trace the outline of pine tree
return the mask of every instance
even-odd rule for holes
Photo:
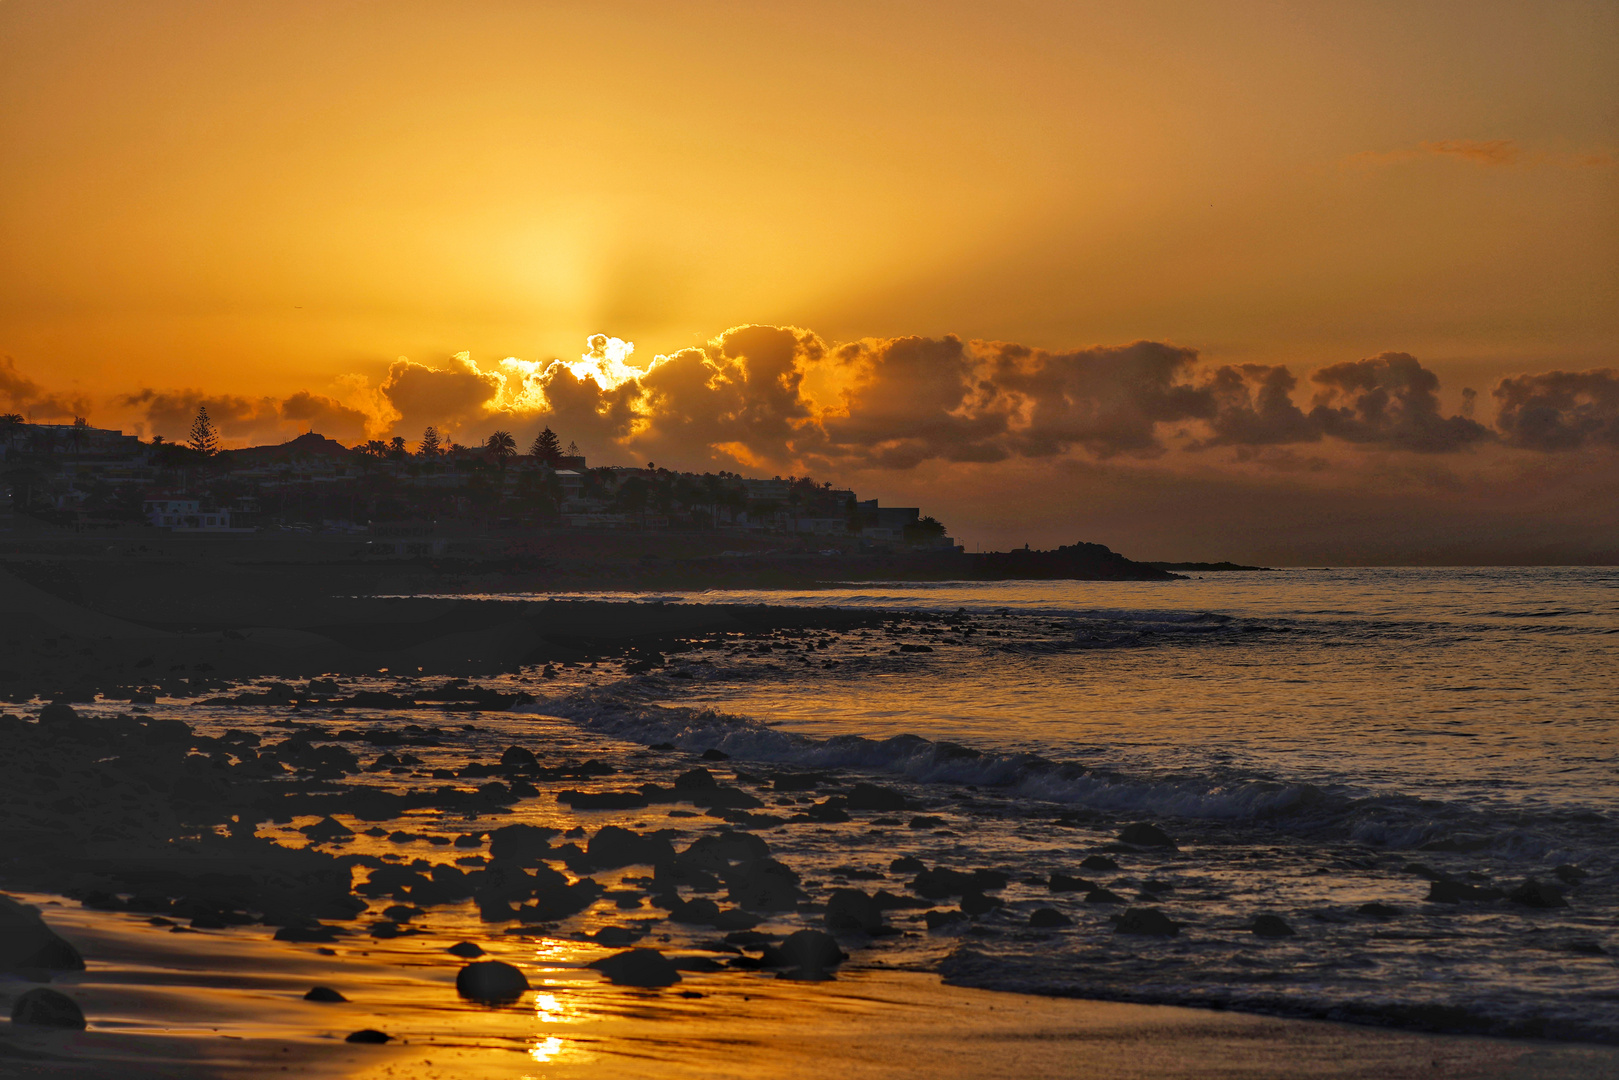
[[[209,417],[205,406],[200,406],[190,430],[188,444],[192,450],[207,456],[212,456],[219,451],[219,441],[217,432]]]
[[[536,437],[529,452],[536,460],[549,465],[556,465],[560,460],[562,456],[557,435],[547,425]]]
[[[431,459],[440,455],[441,451],[439,434],[434,426],[428,426],[424,431],[419,450],[420,456]]]

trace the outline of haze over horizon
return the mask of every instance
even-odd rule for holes
[[[937,515],[970,547],[1100,541],[1138,558],[1324,563],[1619,561],[1619,20],[1612,4],[1091,6],[1028,2],[994,14],[968,5],[586,5],[147,5],[0,3],[0,407],[177,438],[205,402],[231,445],[280,441],[310,428],[349,443],[440,426],[467,443],[508,427],[525,443],[543,422],[602,462],[813,476]]]

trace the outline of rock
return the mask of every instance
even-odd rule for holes
[[[787,911],[796,907],[803,895],[797,886],[798,874],[777,860],[765,859],[745,865],[729,875],[726,880],[728,901],[748,911],[768,912]]]
[[[761,838],[753,834],[726,830],[699,837],[680,856],[681,862],[710,872],[724,872],[734,863],[748,863],[768,859],[769,845]]]
[[[375,1029],[363,1029],[350,1033],[345,1039],[345,1043],[366,1044],[383,1044],[391,1041],[391,1036]]]
[[[1562,864],[1555,868],[1552,872],[1558,879],[1568,885],[1574,885],[1584,880],[1587,876],[1586,872],[1577,866],[1566,864]]]
[[[1119,918],[1115,927],[1115,933],[1151,936],[1175,936],[1179,934],[1180,925],[1158,910],[1151,908],[1129,908]]]
[[[647,930],[637,927],[605,926],[590,935],[591,939],[604,946],[615,948],[624,948],[632,945],[646,936]]]
[[[317,986],[310,989],[304,996],[304,1000],[313,1002],[328,1003],[342,1003],[348,1000],[343,994],[330,988],[322,986]]]
[[[885,812],[902,811],[907,808],[907,801],[902,793],[893,789],[867,783],[857,783],[847,797],[847,809],[858,811],[874,811]]]
[[[717,780],[706,768],[696,767],[678,776],[674,783],[675,790],[685,792],[716,789],[719,785]]]
[[[1561,889],[1548,883],[1543,883],[1534,878],[1529,878],[1506,894],[1506,898],[1511,902],[1529,907],[1542,909],[1563,908],[1568,906]]]
[[[1125,903],[1125,898],[1104,887],[1096,886],[1091,889],[1084,898],[1086,903],[1099,904],[1108,904]]]
[[[471,963],[463,967],[457,976],[456,983],[457,991],[463,998],[484,1003],[507,1003],[515,1001],[531,987],[521,971],[512,965],[499,961],[488,960]]]
[[[447,952],[464,959],[474,959],[485,954],[484,950],[476,944],[468,941],[461,941],[447,948]]]
[[[1087,857],[1079,864],[1081,868],[1092,870],[1116,871],[1120,868],[1114,859],[1102,855],[1092,855]]]
[[[994,909],[1003,906],[1003,902],[998,898],[988,896],[976,890],[963,893],[959,902],[960,910],[969,916],[976,917],[985,914]]]
[[[465,849],[478,848],[484,845],[484,833],[464,833],[457,836],[452,843],[454,847]]]
[[[1030,915],[1029,925],[1034,928],[1050,928],[1071,926],[1075,923],[1071,918],[1054,908],[1044,907],[1036,910]]]
[[[689,901],[680,902],[671,909],[670,918],[673,922],[688,925],[712,925],[719,916],[720,910],[716,902],[706,898],[696,898]]]
[[[558,834],[555,829],[519,823],[504,826],[489,833],[489,848],[491,856],[497,860],[510,860],[526,864],[542,857],[550,851],[549,839]]]
[[[1084,878],[1071,876],[1058,872],[1054,872],[1050,875],[1047,885],[1049,892],[1068,892],[1089,891],[1099,888],[1095,883]]]
[[[833,938],[824,932],[813,930],[800,930],[788,936],[779,947],[766,947],[765,954],[767,966],[796,969],[796,977],[811,980],[829,978],[831,970],[847,958]]]
[[[1386,919],[1396,917],[1401,913],[1399,908],[1378,902],[1370,902],[1360,905],[1357,909],[1358,913],[1380,919]]]
[[[924,920],[929,930],[934,930],[946,926],[967,921],[967,916],[960,910],[930,910],[924,913]]]
[[[872,898],[859,889],[841,888],[833,891],[828,901],[824,917],[827,925],[832,931],[856,931],[872,934],[884,929],[882,910]]]
[[[57,991],[41,987],[24,992],[15,1002],[11,1014],[12,1023],[83,1030],[87,1025],[82,1011],[72,999]]]
[[[655,949],[637,948],[603,958],[586,965],[601,972],[615,985],[649,988],[664,987],[680,982],[682,978],[674,964]]]
[[[41,709],[39,716],[39,724],[44,725],[71,723],[78,721],[80,717],[70,705],[60,702],[52,702]]]
[[[1175,849],[1177,845],[1169,835],[1157,826],[1145,823],[1137,823],[1125,827],[1117,837],[1121,842],[1140,847]]]
[[[674,851],[666,836],[654,835],[643,836],[627,829],[612,825],[601,828],[591,839],[586,850],[588,860],[593,866],[604,869],[613,869],[630,865],[654,865],[674,858]]]
[[[354,836],[353,831],[329,815],[318,822],[301,827],[298,831],[303,834],[313,842],[326,842],[340,838]]]
[[[338,928],[316,924],[312,926],[282,926],[273,936],[273,940],[299,943],[328,943],[336,941],[339,934]]]
[[[919,859],[909,856],[904,856],[893,860],[890,865],[890,872],[896,874],[916,874],[926,870],[926,865]]]
[[[81,971],[85,966],[82,957],[73,946],[50,929],[34,908],[0,894],[0,970],[20,973],[34,971]]]
[[[1481,902],[1501,899],[1504,895],[1501,889],[1490,887],[1480,887],[1453,880],[1436,880],[1431,882],[1426,901],[1432,903],[1456,904],[1464,901],[1471,902]]]
[[[513,745],[506,748],[501,757],[500,762],[502,766],[513,768],[524,768],[538,766],[538,759],[533,752],[520,746]]]
[[[1294,936],[1295,932],[1291,926],[1282,918],[1273,914],[1261,914],[1256,916],[1249,929],[1256,936],[1268,938],[1278,938]]]
[[[709,748],[704,750],[701,756],[702,760],[717,761],[725,761],[731,759],[729,754],[716,748]]]

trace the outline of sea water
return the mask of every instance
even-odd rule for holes
[[[782,829],[768,838],[785,862],[821,867],[831,885],[882,876],[890,856],[913,855],[932,865],[1000,868],[1012,874],[1002,909],[975,922],[881,945],[886,962],[938,967],[952,980],[977,987],[1237,1008],[1453,1029],[1619,1040],[1619,572],[1609,568],[1299,570],[1194,574],[1174,582],[889,583],[797,591],[671,593],[656,597],[598,594],[628,601],[842,606],[911,613],[882,631],[737,639],[665,657],[663,666],[593,688],[560,686],[534,709],[611,739],[722,749],[736,766],[791,765],[900,785],[920,810],[867,828]],[[1154,907],[1182,925],[1176,937],[1149,938],[1113,932],[1124,906]],[[1046,887],[1052,871],[1084,876],[1121,901],[1096,904]],[[1120,845],[1117,831],[1139,821],[1156,824],[1176,839],[1174,851]],[[1034,906],[1056,906],[1074,926],[1038,931],[1026,922]],[[1279,915],[1293,934],[1262,938],[1250,930],[1257,914]],[[1533,878],[1549,908],[1506,899]],[[1437,877],[1472,898],[1432,902]],[[1113,860],[1118,869],[1081,869],[1088,854]]]

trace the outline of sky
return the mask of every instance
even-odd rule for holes
[[[102,3],[0,0],[0,408],[175,438],[206,403],[230,446],[279,441],[311,429],[348,442],[440,428],[468,444],[507,428],[525,442],[546,423],[598,462],[817,477],[939,516],[969,548],[1095,540],[1144,558],[1318,563],[1619,561],[1619,6],[1609,3],[477,3]]]

